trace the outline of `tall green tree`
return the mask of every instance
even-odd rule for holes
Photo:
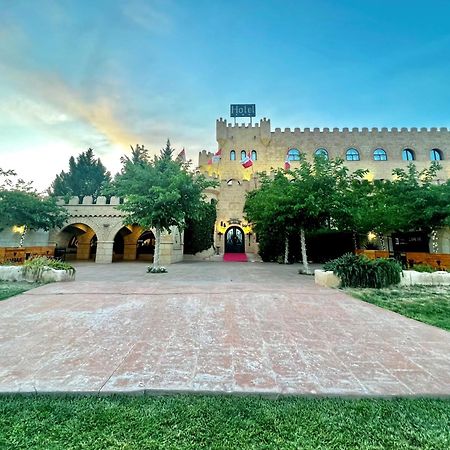
[[[325,228],[336,229],[337,225],[349,221],[351,212],[343,202],[343,194],[350,189],[351,185],[361,181],[366,171],[357,171],[351,174],[340,159],[328,160],[320,156],[315,158],[313,162],[302,161],[299,168],[292,171],[286,171],[278,170],[269,176],[263,175],[260,188],[248,194],[244,210],[248,220],[252,222],[258,235],[260,243],[264,247],[264,237],[269,235],[280,234],[284,236],[284,261],[288,262],[289,244],[289,238],[299,235],[304,273],[309,273],[305,234],[309,231]]]
[[[49,192],[54,196],[77,196],[81,199],[85,196],[92,196],[94,199],[101,195],[103,190],[107,188],[111,181],[111,174],[106,169],[99,158],[95,158],[93,151],[90,147],[86,152],[82,152],[76,159],[72,156],[69,160],[69,172],[62,171],[52,183]]]
[[[62,226],[68,215],[67,211],[61,206],[57,205],[54,198],[45,197],[37,193],[32,187],[31,183],[27,183],[20,179],[13,181],[16,175],[14,171],[4,171],[0,168],[0,175],[2,179],[0,183],[0,230],[14,226],[21,226],[23,231],[21,235],[20,246],[22,246],[27,231],[42,229],[47,231],[49,229]]]
[[[126,212],[125,223],[135,223],[147,229],[155,228],[155,251],[153,268],[157,270],[160,266],[160,254],[161,232],[165,231],[170,232],[173,225],[183,229],[188,219],[198,218],[202,212],[203,193],[204,189],[215,184],[201,175],[195,175],[188,171],[186,165],[178,163],[172,159],[173,150],[168,140],[166,147],[162,149],[159,155],[150,160],[143,159],[138,161],[128,158],[122,159],[123,165],[121,173],[117,175],[111,188],[124,199],[124,203],[119,207]]]

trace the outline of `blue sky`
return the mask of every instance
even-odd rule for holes
[[[129,151],[129,144],[142,143],[153,152],[158,152],[168,137],[178,152],[183,146],[195,163],[199,149],[215,150],[215,119],[229,116],[229,103],[257,103],[257,118],[270,117],[273,127],[450,127],[450,2],[442,0],[418,1],[305,0],[252,2],[213,0],[0,0],[0,168],[14,169],[41,189],[47,188],[57,172],[67,168],[69,157],[91,147],[113,173],[119,169],[119,156]]]

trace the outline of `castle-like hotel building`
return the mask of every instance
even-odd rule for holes
[[[221,118],[216,123],[216,136],[218,147],[221,151],[221,159],[215,162],[212,153],[204,151],[199,154],[199,171],[218,179],[219,186],[208,191],[208,196],[217,200],[217,217],[215,243],[221,253],[231,249],[231,236],[235,242],[241,238],[246,252],[257,252],[256,240],[243,216],[243,208],[245,201],[245,193],[257,187],[256,173],[282,167],[287,159],[292,168],[298,167],[300,160],[304,158],[312,160],[314,155],[318,154],[331,159],[338,157],[343,159],[350,170],[365,169],[369,170],[367,179],[391,179],[393,169],[406,166],[413,161],[419,170],[428,167],[431,161],[438,161],[442,167],[438,174],[437,183],[448,179],[450,174],[450,131],[446,128],[390,128],[365,128],[321,129],[317,128],[271,129],[270,119],[262,118],[258,124],[232,124]],[[242,166],[241,161],[246,155],[250,155],[253,165],[246,169]],[[442,242],[440,250],[450,251],[450,244]]]

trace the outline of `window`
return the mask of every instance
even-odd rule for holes
[[[415,155],[413,150],[409,149],[404,149],[402,152],[402,160],[406,161],[410,161],[415,160]]]
[[[329,158],[328,151],[324,148],[320,148],[315,151],[315,155],[321,157],[325,159],[327,159]]]
[[[245,150],[241,150],[241,161],[245,160],[247,156],[246,152]]]
[[[235,150],[231,150],[230,153],[230,159],[231,161],[235,161],[236,159],[236,154]]]
[[[252,149],[251,156],[252,161],[256,161],[257,159],[257,153],[254,149],[253,151]]]
[[[430,151],[430,160],[435,161],[439,161],[443,160],[443,154],[441,150],[436,148]]]
[[[288,151],[288,160],[291,161],[300,161],[301,157],[300,156],[300,152],[298,149],[294,148],[293,148]]]
[[[374,151],[373,155],[373,159],[376,161],[386,161],[387,159],[387,155],[385,150],[380,148],[378,148]]]
[[[349,148],[346,153],[346,160],[349,161],[358,161],[360,160],[360,156],[358,151],[354,148]]]

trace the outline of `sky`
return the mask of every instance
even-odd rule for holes
[[[216,151],[215,120],[220,117],[229,119],[229,105],[235,103],[256,103],[256,121],[263,117],[271,118],[272,127],[450,127],[450,2],[446,0],[296,0],[247,2],[230,0],[0,0],[0,168],[13,170],[40,190],[48,188],[57,173],[68,169],[69,158],[91,148],[113,174],[120,170],[120,156],[130,152],[130,145],[144,144],[151,154],[158,153],[169,138],[177,153],[184,147],[195,164],[200,150]]]

